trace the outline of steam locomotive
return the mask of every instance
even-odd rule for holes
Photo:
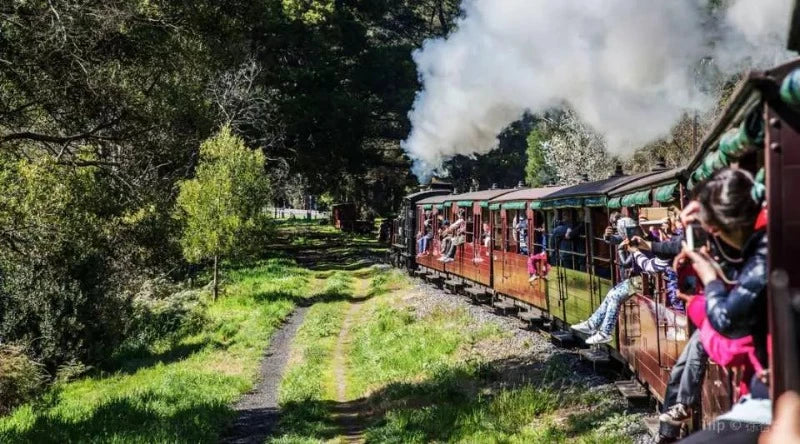
[[[614,284],[620,280],[620,268],[615,261],[615,248],[602,239],[612,210],[635,218],[640,212],[669,207],[682,208],[695,184],[711,176],[715,170],[734,165],[762,175],[767,191],[769,253],[769,330],[772,340],[770,393],[774,399],[786,390],[800,391],[800,262],[794,255],[800,253],[800,206],[792,204],[792,192],[800,192],[800,59],[766,71],[750,72],[738,87],[718,121],[700,143],[694,156],[685,166],[675,169],[657,168],[642,174],[626,175],[620,169],[606,179],[564,187],[495,189],[453,195],[441,186],[406,196],[399,219],[393,220],[391,258],[396,265],[478,301],[488,302],[529,322],[540,322],[556,342],[582,339],[568,325],[588,318]],[[592,360],[614,359],[628,368],[635,382],[661,403],[670,371],[689,337],[691,327],[685,314],[669,305],[662,276],[653,275],[643,280],[642,289],[625,303],[612,342],[583,351]],[[705,377],[701,410],[693,422],[697,428],[729,409],[737,399],[737,372],[710,363]],[[441,261],[438,229],[443,220],[455,221],[459,214],[465,215],[465,236],[452,261]],[[552,268],[547,279],[529,280],[527,262],[529,253],[546,253]],[[431,253],[418,256],[417,233],[427,230],[433,234]],[[559,224],[565,222],[573,226],[571,243],[565,244],[553,236]],[[527,223],[527,237],[515,235],[515,224]]]

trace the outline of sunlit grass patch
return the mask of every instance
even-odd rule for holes
[[[115,357],[119,370],[109,374],[99,372],[75,381],[56,385],[40,399],[19,408],[0,420],[0,442],[117,442],[121,443],[156,442],[214,442],[233,414],[231,404],[253,386],[259,361],[272,333],[292,310],[296,300],[306,296],[309,274],[287,259],[272,259],[253,267],[227,271],[228,284],[224,295],[215,303],[205,294],[203,324],[188,334],[155,342],[147,348],[123,353]]]

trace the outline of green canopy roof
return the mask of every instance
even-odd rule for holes
[[[472,207],[474,202],[475,201],[469,200],[461,200],[463,201],[458,201],[457,204],[458,207]]]
[[[443,210],[444,209],[446,205],[445,203],[440,203],[442,204],[437,204],[436,203],[435,208],[439,210]]]
[[[576,207],[581,207],[583,204],[583,198],[565,198],[563,199],[559,199],[551,202],[552,208]]]
[[[501,207],[504,209],[515,209],[519,210],[522,209],[522,210],[526,209],[526,206],[527,202],[523,201],[518,201],[516,202],[507,202],[502,204]]]
[[[607,205],[607,196],[595,196],[591,197],[584,198],[584,205],[588,207],[598,207]]]
[[[490,204],[489,207],[490,210],[499,210],[500,208],[500,204],[498,203],[492,203],[494,204]]]
[[[488,208],[489,206],[489,202],[487,201],[481,201],[479,205],[483,208]]]
[[[621,203],[623,207],[627,207],[639,205],[648,205],[651,203],[649,189],[644,191],[636,192],[628,194],[622,197]]]
[[[433,209],[432,208],[432,204],[424,204],[423,206],[422,204],[422,209],[427,210]]]
[[[616,209],[622,207],[621,198],[622,197],[616,197],[609,200],[608,200],[607,204],[608,208]]]
[[[671,184],[660,187],[654,190],[654,198],[657,202],[664,203],[670,202],[675,200],[675,192],[677,188],[678,184],[677,182]]]
[[[532,201],[530,207],[534,210],[538,210],[543,208],[542,204],[544,204],[540,201]]]

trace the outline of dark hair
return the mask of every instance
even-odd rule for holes
[[[752,190],[755,183],[753,176],[747,170],[727,168],[717,172],[705,182],[698,185],[694,192],[694,199],[700,202],[701,206],[699,218],[704,222],[729,232],[739,229],[752,230],[756,219],[761,209],[761,204],[752,195]]]
[[[609,218],[609,223],[610,221],[613,225],[614,224],[620,219],[622,215],[621,212],[617,211],[614,211],[610,213]]]

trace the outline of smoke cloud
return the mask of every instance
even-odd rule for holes
[[[485,153],[497,147],[497,134],[526,112],[537,113],[566,104],[603,137],[610,153],[625,156],[645,144],[665,136],[686,111],[710,109],[716,98],[703,89],[699,66],[710,64],[722,74],[733,74],[746,68],[768,66],[791,57],[785,49],[792,0],[732,0],[720,19],[711,21],[707,0],[614,0],[592,1],[564,0],[464,0],[456,30],[449,37],[428,40],[413,55],[423,87],[418,94],[409,115],[413,128],[403,146],[414,162],[414,172],[423,179],[445,159],[458,154],[468,155]]]

